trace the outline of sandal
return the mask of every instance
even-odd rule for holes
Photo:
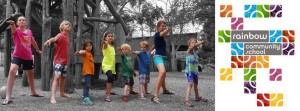
[[[155,96],[151,98],[151,101],[156,104],[160,104],[160,99],[159,101],[158,97]]]
[[[200,97],[196,97],[195,100],[195,101],[199,102],[197,101],[208,102],[208,99],[206,99],[201,96]]]
[[[9,100],[5,99],[2,103],[2,105],[7,105],[13,102],[11,101],[13,100]]]
[[[144,97],[140,97],[141,100],[146,100],[146,98]]]
[[[190,107],[194,107],[194,106],[191,101],[184,101],[184,105]]]
[[[109,96],[108,95],[105,99],[106,102],[111,102],[111,100]]]
[[[168,90],[165,91],[164,90],[162,94],[173,95],[174,93]]]

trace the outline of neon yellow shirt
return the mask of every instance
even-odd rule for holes
[[[105,74],[108,70],[111,70],[113,74],[116,74],[115,66],[116,62],[115,55],[115,51],[114,46],[108,45],[107,44],[107,48],[102,50],[103,56],[102,65],[102,69]]]

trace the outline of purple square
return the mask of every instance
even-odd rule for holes
[[[243,30],[243,18],[239,17],[234,17],[232,18],[231,19],[231,29],[234,30]]]
[[[256,82],[254,81],[245,81],[244,84],[244,94],[255,94],[256,92]]]
[[[294,43],[283,43],[282,52],[283,50],[283,55],[294,55],[295,48]]]
[[[270,12],[271,10],[270,14],[271,12],[270,17],[282,17],[282,5],[271,5],[270,8]]]
[[[270,81],[282,81],[282,69],[280,68],[273,68],[269,69],[269,71],[270,77],[269,75]]]

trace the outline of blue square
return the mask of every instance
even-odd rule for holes
[[[270,30],[269,32],[270,38],[270,42],[275,43],[281,43],[282,41],[282,30]]]
[[[244,12],[245,18],[256,18],[257,17],[256,13],[257,9],[257,6],[255,5],[245,5],[244,8]]]
[[[231,43],[231,55],[244,55],[244,44],[242,43]]]

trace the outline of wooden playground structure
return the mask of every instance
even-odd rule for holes
[[[125,36],[127,36],[129,31],[126,25],[114,7],[110,0],[103,0],[106,5],[113,16],[115,18],[110,20],[101,18],[99,13],[101,0],[7,0],[6,14],[6,18],[0,25],[0,33],[4,33],[4,72],[5,76],[7,77],[9,72],[11,59],[12,40],[11,33],[6,22],[7,19],[16,19],[20,14],[24,15],[27,21],[27,28],[31,29],[38,44],[42,49],[43,54],[39,55],[33,51],[34,57],[34,67],[35,77],[41,77],[42,90],[46,91],[50,91],[50,85],[53,69],[53,47],[55,46],[46,47],[42,45],[45,41],[59,33],[59,25],[62,20],[67,20],[72,23],[73,29],[70,34],[69,42],[70,42],[69,58],[66,85],[66,92],[71,93],[74,91],[74,86],[79,89],[82,83],[81,78],[82,66],[80,57],[74,56],[74,51],[82,49],[82,35],[85,33],[90,33],[90,38],[93,42],[95,63],[95,78],[99,78],[100,69],[102,58],[100,50],[102,36],[99,30],[99,22],[114,24],[115,28],[113,32],[115,37],[115,46],[119,46],[120,44],[125,42]],[[120,71],[120,57],[116,55],[117,59],[116,71]],[[26,74],[23,74],[23,86],[27,86]],[[115,85],[120,86],[123,84],[119,77]]]

